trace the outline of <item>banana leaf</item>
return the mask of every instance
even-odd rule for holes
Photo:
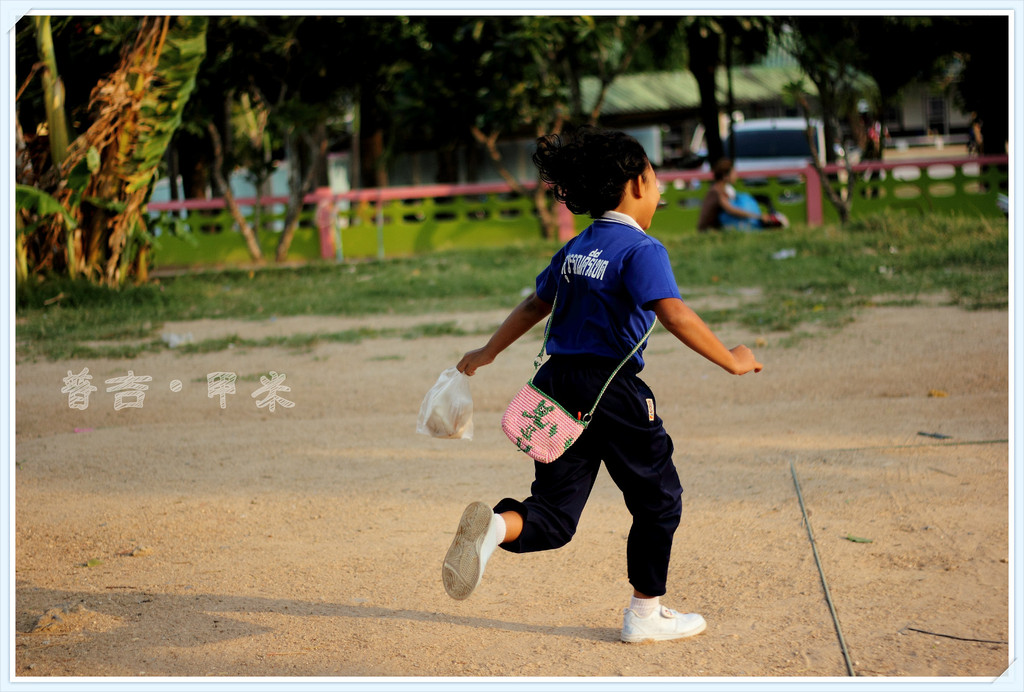
[[[20,221],[25,234],[43,234],[36,242],[24,242],[27,263],[33,271],[60,270],[108,285],[119,285],[131,277],[145,281],[151,239],[146,223],[145,206],[171,138],[181,123],[185,106],[195,87],[197,72],[206,52],[207,17],[140,17],[137,40],[123,50],[118,66],[95,86],[90,97],[90,126],[68,146],[67,154],[60,166],[59,184],[45,191],[20,185],[17,191],[19,209],[27,210],[29,217]]]

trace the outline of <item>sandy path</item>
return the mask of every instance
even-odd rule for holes
[[[999,676],[1007,667],[1011,647],[913,631],[1000,642],[1008,640],[1008,315],[935,307],[868,309],[843,331],[784,349],[771,334],[757,351],[767,370],[756,376],[731,378],[659,332],[652,338],[644,377],[656,391],[686,491],[665,604],[705,614],[710,628],[692,641],[628,646],[617,641],[627,595],[624,550],[629,518],[611,481],[602,473],[574,542],[559,551],[522,556],[498,553],[477,592],[465,602],[450,601],[440,584],[440,562],[465,503],[525,496],[533,471],[497,428],[502,408],[527,375],[540,337],[524,339],[473,379],[476,436],[472,442],[435,440],[414,433],[420,400],[440,372],[483,338],[378,339],[299,350],[264,348],[185,356],[173,351],[126,360],[21,363],[16,367],[16,676],[538,676],[542,677],[847,676],[847,670],[795,492],[795,469],[854,671],[860,676]],[[388,321],[301,319],[263,322],[167,324],[165,330],[204,336],[329,331]],[[152,377],[143,408],[115,409],[104,382],[130,371]],[[285,375],[293,408],[259,409],[251,395],[271,370]],[[87,410],[70,409],[61,379],[88,366],[96,387]],[[239,379],[223,410],[207,393],[207,373],[234,371]],[[503,312],[426,318],[472,326],[496,325]],[[758,336],[728,327],[722,341],[754,343]]]

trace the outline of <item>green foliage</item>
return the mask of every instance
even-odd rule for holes
[[[599,118],[601,101],[585,102],[578,84],[583,77],[595,77],[604,86],[624,71],[690,67],[700,83],[710,158],[721,155],[715,75],[724,64],[749,62],[764,53],[771,27],[799,54],[827,103],[826,126],[833,135],[840,116],[860,140],[854,103],[863,98],[876,110],[911,79],[930,76],[937,65],[949,68],[950,85],[970,109],[981,113],[992,152],[1000,152],[1005,133],[1006,93],[989,85],[1006,82],[1006,17],[877,17],[605,16],[294,16],[177,17],[162,51],[159,76],[138,107],[144,122],[131,152],[119,152],[126,164],[126,193],[145,191],[160,172],[169,138],[178,132],[177,154],[191,197],[206,189],[211,155],[207,126],[231,111],[233,124],[247,123],[251,137],[225,137],[224,171],[244,165],[257,183],[265,180],[283,156],[303,171],[316,171],[325,151],[346,149],[362,133],[363,185],[385,181],[365,174],[382,171],[400,151],[438,151],[438,181],[454,181],[459,170],[457,152],[473,138],[492,146],[498,137],[530,136],[558,129],[564,119],[583,121]],[[54,41],[35,44],[43,17],[19,21],[16,61],[17,84],[35,71],[42,52],[49,67],[29,81],[18,103],[18,117],[36,153],[44,150],[48,132],[83,130],[93,117],[88,102],[99,77],[116,68],[115,58],[151,18],[70,16],[46,18]],[[84,192],[78,202],[99,221],[80,224],[84,235],[116,216],[131,216],[134,207],[110,194]],[[123,277],[125,265],[144,255],[149,239],[141,222],[134,218],[113,244],[125,252],[106,269]],[[46,109],[65,90],[67,125],[45,125]],[[63,245],[69,239],[50,237],[19,247],[19,256],[32,261],[35,250]],[[104,239],[67,249],[76,261],[92,262]],[[199,73],[191,71],[208,39],[210,49]],[[550,211],[538,200],[538,215],[551,233]],[[29,263],[41,271],[61,271],[57,261]],[[53,80],[59,64],[64,87]],[[134,72],[124,83],[131,85],[142,76]],[[59,199],[53,187],[42,190]],[[500,159],[496,145],[488,151]]]
[[[664,21],[658,17],[562,16],[475,17],[460,29],[461,47],[474,54],[472,80],[476,87],[476,126],[485,131],[503,131],[527,128],[532,132],[549,132],[562,117],[582,122],[592,120],[595,104],[581,102],[580,82],[584,76],[597,76],[604,86],[630,68],[637,51],[645,46],[644,57],[649,60],[658,46],[646,46],[651,37],[660,35]]]
[[[207,17],[178,17],[171,25],[159,56],[155,75],[138,104],[139,132],[137,143],[127,152],[130,162],[127,166],[132,172],[128,177],[127,192],[132,193],[151,184],[174,134],[182,122],[184,108],[195,87],[198,70],[206,55],[206,41]]]
[[[47,193],[32,186],[16,184],[15,189],[15,209],[23,209],[35,216],[43,218],[53,216],[59,217],[67,229],[74,229],[77,225],[77,220],[65,208],[59,201]],[[33,227],[28,227],[24,232],[29,233]]]
[[[173,18],[144,18],[137,22],[137,37],[122,53],[118,67],[98,81],[89,99],[91,123],[59,158],[55,149],[50,161],[39,160],[19,171],[19,180],[30,178],[34,185],[18,185],[18,279],[24,281],[30,273],[62,273],[112,285],[120,284],[131,278],[146,279],[149,239],[142,210],[172,137],[181,122],[184,107],[194,87],[196,73],[205,54],[206,17]],[[41,54],[47,60],[47,89],[57,78],[47,20],[36,22]],[[55,122],[53,113],[48,111],[50,126]],[[54,202],[63,209],[55,214]]]

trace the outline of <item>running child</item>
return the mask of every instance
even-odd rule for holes
[[[688,347],[734,375],[763,369],[746,345],[728,349],[682,300],[663,244],[646,233],[661,197],[656,177],[642,146],[631,135],[584,127],[562,135],[540,137],[533,159],[556,198],[576,214],[590,214],[594,223],[560,249],[536,279],[536,290],[513,310],[483,347],[465,353],[456,368],[470,376],[550,314],[549,358],[540,368],[532,382],[570,411],[588,411],[613,370],[632,351],[656,319]],[[628,579],[634,590],[624,614],[621,639],[627,642],[676,639],[700,634],[707,625],[700,614],[683,614],[662,606],[674,533],[680,521],[682,487],[672,459],[673,444],[657,414],[655,395],[638,376],[645,363],[641,347],[610,382],[588,428],[563,455],[550,464],[535,463],[535,477],[526,500],[503,499],[493,507],[478,501],[467,506],[443,563],[442,580],[449,596],[465,600],[480,583],[486,563],[497,547],[516,554],[558,548],[571,541],[603,461],[633,518],[626,549]]]

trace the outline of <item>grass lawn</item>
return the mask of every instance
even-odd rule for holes
[[[169,347],[158,336],[165,321],[207,318],[267,319],[272,316],[319,315],[426,314],[514,307],[558,246],[551,242],[506,248],[452,252],[357,263],[316,263],[297,268],[268,268],[184,274],[114,290],[57,277],[19,284],[16,297],[17,360],[80,357],[128,357]],[[732,321],[762,331],[789,331],[797,338],[805,325],[837,327],[852,319],[857,308],[873,304],[911,304],[937,295],[967,309],[1007,309],[1009,294],[1009,241],[1007,220],[994,219],[886,214],[857,219],[844,227],[796,228],[762,233],[701,234],[666,243],[684,298],[749,295],[738,307],[699,311],[712,326]],[[325,339],[348,340],[399,335],[414,338],[455,333],[450,322],[402,331],[388,330],[297,336],[291,340]],[[229,347],[230,339],[187,345],[190,349],[210,351]],[[249,346],[298,345],[281,339],[244,344]],[[124,342],[100,348],[85,343],[97,341]],[[651,233],[657,236],[657,216]]]

